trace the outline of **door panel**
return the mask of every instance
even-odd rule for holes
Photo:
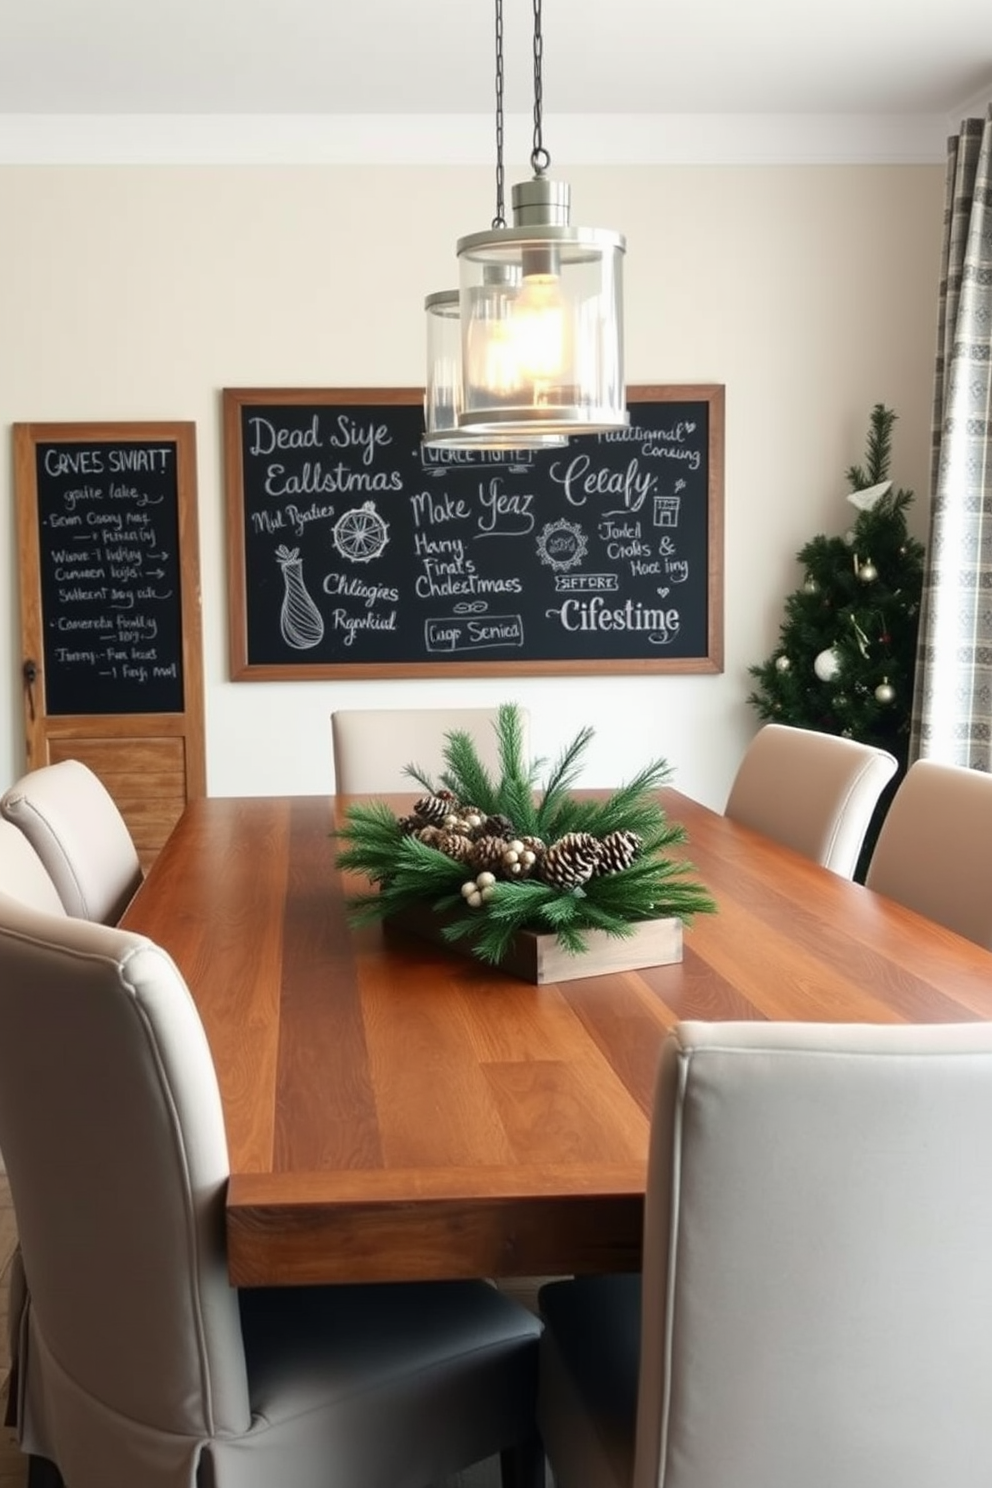
[[[202,649],[194,426],[190,424],[121,424],[23,424],[14,426],[15,484],[17,502],[26,769],[73,757],[88,765],[103,781],[126,820],[146,870],[188,801],[206,792]],[[181,677],[181,708],[168,711],[144,710],[140,688],[122,686],[122,711],[107,710],[116,700],[109,674],[153,668],[156,672]],[[94,713],[47,711],[46,657],[63,669],[62,692],[86,701],[88,688],[101,705]],[[150,478],[140,469],[144,451],[154,451],[159,468]],[[163,633],[176,637],[167,656],[154,638],[161,617]],[[115,476],[126,456],[138,473]],[[81,472],[69,478],[57,473],[62,463]],[[65,646],[55,650],[54,634],[66,636]],[[147,695],[152,705],[156,696],[154,681]]]

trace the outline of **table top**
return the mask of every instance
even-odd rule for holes
[[[415,936],[349,926],[344,895],[366,885],[335,868],[334,801],[325,797],[207,798],[190,803],[124,918],[125,927],[147,934],[172,954],[196,999],[217,1068],[229,1145],[228,1246],[231,1281],[251,1285],[475,1275],[504,1276],[632,1269],[639,1265],[652,1080],[664,1031],[681,1018],[947,1022],[992,1019],[992,954],[667,789],[667,814],[687,828],[686,856],[719,906],[685,930],[683,960],[674,964],[535,987]]]

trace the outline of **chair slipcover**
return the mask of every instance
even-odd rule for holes
[[[913,763],[900,785],[887,814],[874,849],[866,878],[867,886],[987,948],[992,948],[992,775],[976,770],[924,760]]]
[[[559,1488],[872,1488],[898,1484],[900,1488],[988,1488],[992,1447],[992,1024],[899,1027],[689,1022],[666,1041],[659,1068],[653,1117],[644,1232],[643,1276],[591,1277],[544,1287],[539,1423]]]
[[[59,915],[65,912],[60,896],[42,861],[26,836],[11,822],[0,819],[0,892],[47,913]]]
[[[871,818],[882,791],[899,766],[893,754],[852,739],[784,725],[768,724],[758,731],[746,752],[731,787],[724,815],[756,830],[845,877],[852,878]]]
[[[331,712],[331,728],[336,791],[341,794],[365,794],[413,791],[420,788],[404,768],[412,763],[435,778],[444,767],[443,753],[447,734],[457,731],[471,735],[483,765],[496,776],[500,767],[496,729],[499,708],[399,708],[395,709],[348,709]],[[526,731],[528,718],[525,710],[519,710],[522,726]]]
[[[531,1484],[542,1462],[534,1426],[538,1319],[482,1281],[240,1291],[228,1283],[224,1242],[224,1202],[229,1169],[218,1085],[202,1024],[185,984],[168,955],[144,937],[89,922],[44,915],[0,897],[0,1142],[6,1155],[26,1283],[17,1305],[13,1390],[17,1430],[23,1450],[56,1463],[69,1488],[379,1488],[417,1488],[496,1451]]]
[[[66,760],[31,771],[7,790],[0,801],[0,814],[23,832],[41,859],[69,916],[116,924],[141,881],[141,867],[131,835],[112,797],[98,777],[83,762]]]

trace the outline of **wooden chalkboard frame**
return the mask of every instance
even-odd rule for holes
[[[242,409],[267,405],[275,407],[423,406],[424,389],[418,387],[305,389],[223,389],[224,471],[227,529],[229,644],[230,678],[234,681],[279,681],[456,676],[640,674],[693,674],[722,672],[724,640],[723,565],[725,442],[725,390],[723,384],[637,385],[627,390],[628,406],[640,403],[706,403],[708,416],[707,512],[706,645],[699,655],[668,657],[537,659],[340,662],[295,660],[282,663],[252,661],[249,655],[246,543],[246,497],[243,462]]]

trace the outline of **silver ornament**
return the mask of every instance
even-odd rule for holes
[[[889,682],[887,678],[883,678],[883,681],[875,688],[874,695],[877,701],[882,704],[888,704],[894,701],[896,694],[895,688]]]
[[[785,654],[777,656],[775,663],[776,670],[783,673],[789,670],[791,666],[791,659]]]
[[[878,578],[878,571],[874,564],[869,559],[859,568],[857,576],[861,582],[866,583],[872,582]]]
[[[814,660],[814,670],[816,675],[821,681],[830,682],[836,675],[840,666],[840,659],[836,651],[832,648],[827,648],[819,653]]]
[[[803,586],[803,592],[809,595],[813,595],[819,592],[819,585],[817,581],[812,575],[808,575]]]

